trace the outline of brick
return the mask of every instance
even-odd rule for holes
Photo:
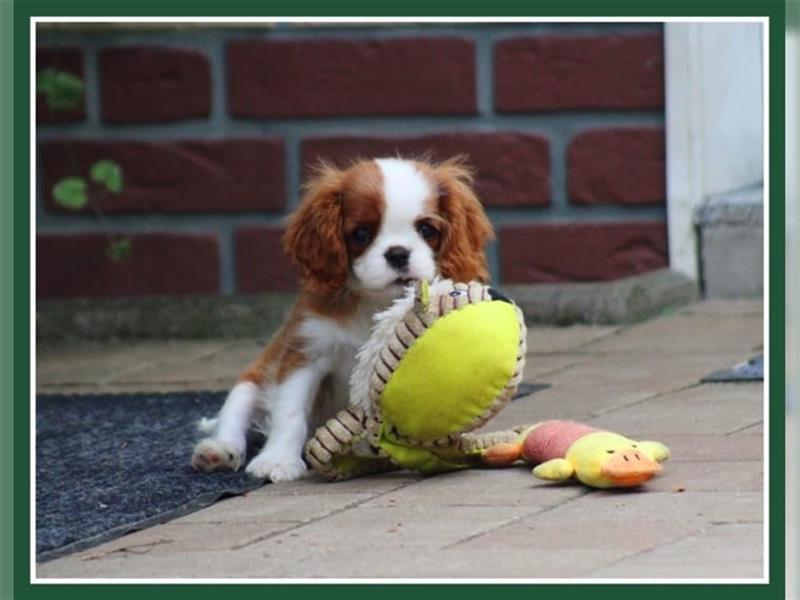
[[[663,106],[664,96],[663,73],[663,42],[660,34],[565,37],[559,36],[525,37],[504,40],[496,43],[494,49],[494,88],[496,109],[503,112],[542,111],[569,109],[657,109]]]
[[[435,159],[443,159],[459,154],[466,154],[477,173],[476,192],[485,204],[491,206],[546,206],[551,201],[549,140],[541,135],[504,132],[496,133],[460,132],[408,137],[343,136],[308,138],[303,141],[301,148],[301,161],[307,167],[322,158],[344,165],[353,156],[376,157],[400,154],[410,156],[418,155],[428,152]]]
[[[664,267],[668,264],[666,226],[664,222],[633,222],[623,223],[539,224],[509,225],[500,228],[502,282],[507,283],[534,283],[580,281],[602,281],[616,279]]]
[[[211,78],[209,61],[203,52],[175,48],[142,46],[106,48],[100,50],[98,58],[100,85],[101,114],[104,122],[115,123],[159,122],[208,117],[211,109]]]
[[[300,270],[292,264],[284,252],[282,244],[283,229],[271,227],[244,227],[237,230],[234,235],[236,262],[236,287],[238,292],[247,294],[269,291],[296,291]]]
[[[276,139],[250,139],[196,140],[153,142],[133,140],[61,140],[42,143],[40,147],[45,205],[52,212],[75,212],[55,204],[51,195],[52,188],[61,178],[78,174],[88,178],[89,168],[95,161],[106,158],[117,161],[123,169],[124,189],[116,195],[98,193],[91,197],[98,199],[104,213],[193,213],[259,211],[278,211],[285,206],[283,141]]]
[[[78,48],[60,48],[38,47],[36,51],[36,70],[37,74],[47,69],[51,68],[69,73],[84,80],[84,73],[83,52]],[[85,95],[76,108],[68,110],[53,112],[48,108],[43,95],[37,93],[36,108],[37,123],[59,123],[81,121],[86,118],[85,105]]]
[[[567,151],[568,195],[573,203],[584,205],[605,204],[640,205],[664,204],[666,196],[665,168],[665,138],[663,129],[607,129],[582,132],[571,140]]]
[[[475,49],[472,41],[454,38],[419,38],[376,40],[336,40],[238,41],[229,43],[227,50],[228,72],[228,104],[231,114],[238,117],[312,117],[348,115],[425,114],[475,114],[476,107]]]
[[[36,251],[37,298],[67,297],[134,296],[154,294],[218,293],[220,286],[219,280],[220,262],[216,236],[209,234],[158,233],[130,234],[132,245],[130,257],[115,263],[105,253],[110,240],[103,234],[41,234],[37,236]]]

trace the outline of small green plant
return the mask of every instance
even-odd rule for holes
[[[37,91],[43,95],[49,110],[53,112],[67,111],[76,108],[82,100],[84,95],[84,83],[80,78],[70,73],[51,68],[49,68],[37,73]]]
[[[56,203],[70,210],[82,210],[88,206],[93,209],[98,219],[103,217],[100,200],[112,195],[119,194],[123,189],[123,173],[120,165],[110,159],[102,159],[91,165],[88,180],[80,175],[74,175],[63,178],[53,186],[52,195]],[[85,91],[83,81],[75,75],[49,67],[37,74],[37,91],[42,94],[49,110],[54,113],[68,111],[77,107],[83,99]],[[132,241],[129,237],[119,236],[109,234],[106,255],[115,262],[121,262],[132,254]],[[73,154],[72,159],[75,164],[75,171],[80,170]]]

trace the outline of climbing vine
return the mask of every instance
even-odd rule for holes
[[[103,202],[120,193],[124,189],[123,172],[119,164],[106,158],[97,161],[90,166],[88,173],[81,173],[77,160],[73,153],[72,158],[75,173],[56,182],[50,192],[54,201],[64,208],[77,211],[89,207],[98,219],[104,219],[102,208]],[[38,92],[42,95],[49,110],[55,114],[72,110],[79,106],[84,96],[85,90],[83,81],[73,74],[53,68],[48,68],[37,73],[36,87]],[[107,233],[108,243],[105,250],[108,257],[115,262],[123,261],[132,254],[132,242],[129,237]]]

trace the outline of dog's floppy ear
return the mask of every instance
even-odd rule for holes
[[[304,276],[308,282],[323,290],[338,289],[344,285],[348,277],[349,267],[347,250],[344,241],[342,229],[343,223],[341,190],[343,183],[343,172],[326,163],[320,163],[315,169],[311,178],[304,187],[305,193],[300,205],[291,217],[283,239],[284,249],[290,258],[301,265]]]
[[[444,217],[446,224],[438,257],[440,271],[444,277],[463,282],[474,280],[485,282],[489,280],[489,275],[485,255],[485,248],[488,242],[494,238],[493,228],[472,188],[473,175],[463,156],[459,156],[435,165],[434,169],[439,195],[438,202],[440,214]]]

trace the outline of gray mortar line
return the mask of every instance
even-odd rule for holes
[[[763,424],[763,419],[759,419],[759,420],[752,423],[731,431],[724,433],[725,437],[733,435],[747,431],[747,430]],[[747,382],[750,383],[759,383],[757,382]]]
[[[490,116],[493,112],[494,102],[493,75],[494,77],[493,60],[493,52],[494,40],[487,36],[485,31],[478,31],[473,38],[475,46],[475,58],[476,102],[478,115],[481,117]]]
[[[587,577],[595,572],[615,565],[633,558],[651,553],[658,549],[666,547],[697,535],[703,531],[705,527],[700,527],[700,528],[684,535],[672,539],[662,544],[658,545],[642,550],[636,551],[598,567],[594,567],[576,576],[578,577]]]
[[[576,495],[559,502],[557,502],[542,509],[526,513],[522,515],[510,519],[497,525],[492,526],[486,529],[446,545],[439,548],[441,550],[449,549],[508,526],[527,518],[537,516],[551,511],[583,497],[592,492],[590,489],[580,489]]]
[[[85,48],[84,57],[84,84],[86,107],[86,122],[88,126],[101,127],[100,116],[100,85],[98,63],[98,53],[96,45],[92,44]],[[37,124],[37,139],[44,126]]]
[[[600,413],[589,413],[589,419],[592,420],[609,415],[622,410],[627,410],[634,406],[668,395],[683,392],[700,387],[704,384],[697,382],[677,388],[663,391],[630,403],[615,407]]]
[[[296,530],[362,505],[373,500],[415,484],[417,482],[410,482],[374,495],[371,495],[367,498],[353,501],[340,508],[316,517],[313,517],[295,526],[279,532],[271,532],[239,544],[230,547],[229,550],[236,550],[256,544],[278,536],[288,532]]]
[[[580,361],[563,366],[555,368],[544,372],[534,374],[529,377],[524,375],[524,380],[530,379],[531,377],[537,380],[544,377],[548,377],[562,372],[576,366],[580,365],[584,361]],[[546,391],[544,390],[538,390],[541,391]]]

